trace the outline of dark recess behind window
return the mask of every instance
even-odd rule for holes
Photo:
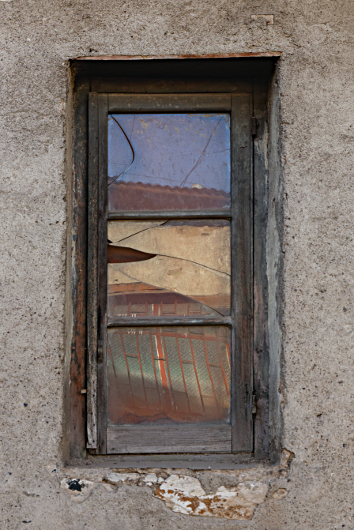
[[[109,78],[117,77],[136,78],[180,78],[211,79],[215,80],[227,78],[240,79],[261,77],[270,79],[277,58],[221,58],[219,59],[184,59],[180,60],[170,59],[163,59],[139,61],[131,61],[127,60],[117,61],[90,61],[72,60],[72,67],[76,70],[76,75],[88,77],[92,80],[100,81],[98,78],[110,77]]]

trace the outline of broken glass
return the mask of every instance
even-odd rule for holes
[[[215,113],[211,114],[112,114],[108,116],[108,205],[110,211],[185,210],[217,210],[230,208],[230,116],[226,113]]]
[[[112,319],[124,317],[199,316],[203,315],[224,316],[230,315],[230,222],[226,220],[203,220],[171,221],[109,221],[108,226],[108,317]]]
[[[144,423],[158,423],[229,422],[230,396],[230,329],[224,326],[203,326],[199,327],[161,327],[117,328],[108,330],[108,352],[107,361],[108,383],[108,420],[110,425],[122,425]]]

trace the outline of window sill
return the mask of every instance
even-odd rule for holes
[[[252,468],[267,464],[267,460],[261,460],[254,458],[250,453],[241,453],[237,454],[180,454],[168,455],[164,454],[142,455],[89,455],[84,459],[69,459],[66,464],[67,467],[100,469],[98,468],[130,469],[134,468],[145,469],[155,468],[166,469],[218,470],[228,470],[248,468]]]

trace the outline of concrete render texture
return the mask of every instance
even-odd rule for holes
[[[293,530],[354,528],[354,431],[353,264],[354,70],[354,5],[348,0],[203,1],[199,0],[157,2],[12,0],[0,2],[1,132],[1,250],[0,264],[2,328],[1,363],[0,529],[60,529],[89,530],[206,529]],[[193,476],[191,483],[204,498],[219,488],[240,488],[239,483],[260,484],[257,504],[249,519],[231,520],[221,517],[202,517],[173,512],[170,504],[154,492],[157,486],[147,477],[108,482],[105,478],[109,470],[99,472],[65,468],[66,434],[64,407],[68,356],[65,339],[67,204],[67,173],[65,160],[67,147],[68,60],[81,56],[211,54],[263,52],[282,51],[276,69],[273,89],[278,95],[278,112],[271,119],[280,132],[279,160],[273,163],[281,168],[281,194],[276,200],[283,205],[284,228],[279,240],[283,257],[280,303],[282,352],[280,365],[271,368],[279,377],[279,397],[282,409],[282,446],[285,450],[285,468],[268,466],[234,472],[198,472],[166,470],[160,478],[178,485],[187,480],[168,476]],[[66,480],[88,481],[83,487],[70,489]],[[271,223],[268,229],[270,241],[275,234]]]

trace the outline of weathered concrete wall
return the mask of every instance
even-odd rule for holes
[[[1,347],[1,528],[70,529],[209,529],[244,528],[260,530],[353,528],[353,386],[353,239],[352,234],[354,110],[354,6],[349,0],[202,1],[198,0],[155,3],[133,0],[129,2],[11,0],[0,2],[1,128],[1,241],[0,268],[3,341]],[[65,132],[68,77],[68,59],[88,55],[142,55],[260,52],[272,50],[282,51],[273,92],[279,96],[279,111],[272,114],[282,139],[270,138],[281,157],[269,166],[283,178],[281,186],[269,191],[275,194],[274,208],[284,208],[285,231],[274,236],[277,215],[269,229],[270,242],[277,245],[278,235],[284,259],[269,263],[269,275],[283,267],[283,283],[273,294],[273,314],[282,314],[282,327],[273,342],[281,360],[280,398],[283,406],[283,447],[295,454],[291,463],[285,462],[283,468],[263,468],[230,473],[189,473],[172,470],[159,476],[160,483],[132,477],[122,484],[106,479],[108,472],[98,474],[63,468],[64,404],[66,207]],[[201,502],[212,504],[213,517],[191,516],[171,510],[187,491],[197,512]],[[250,522],[214,517],[224,500],[213,498],[219,487],[237,513],[247,504]],[[84,488],[62,479],[75,478],[90,481]],[[167,479],[171,475],[191,475],[194,481]],[[274,14],[273,19],[251,18],[255,14]],[[170,498],[164,501],[166,486],[172,483]],[[248,504],[248,491],[256,491]],[[190,486],[181,493],[182,482]],[[281,419],[274,418],[273,429]]]

